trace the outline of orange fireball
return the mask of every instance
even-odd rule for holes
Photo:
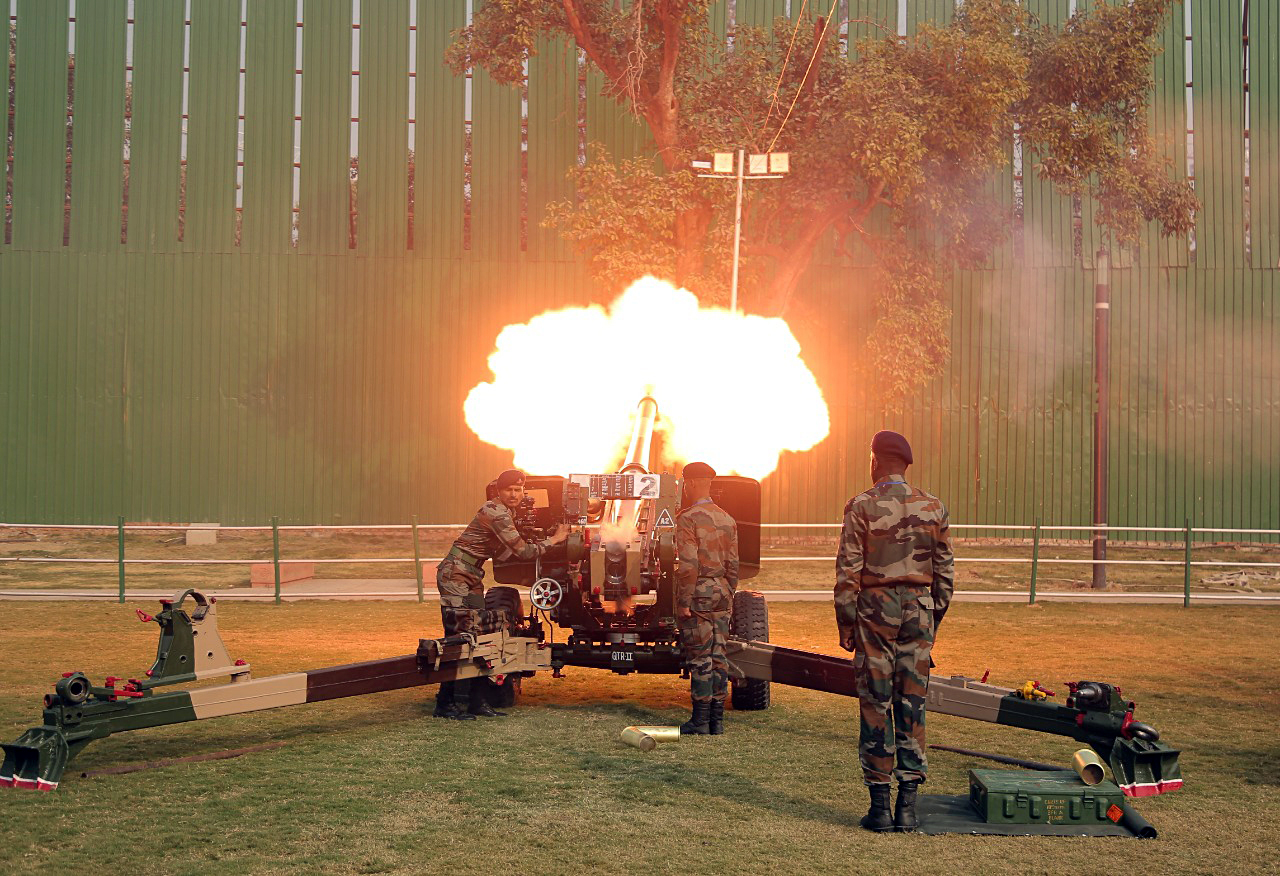
[[[637,402],[647,394],[657,400],[665,463],[673,466],[695,458],[708,461],[721,472],[761,478],[776,470],[781,453],[807,451],[829,434],[829,411],[817,382],[800,355],[800,348],[785,320],[701,307],[694,294],[649,276],[632,284],[607,310],[597,305],[546,312],[525,323],[505,326],[488,361],[494,380],[473,387],[463,408],[468,426],[485,442],[514,451],[514,465],[539,474],[614,471],[626,450]],[[585,356],[568,389],[548,394],[540,384],[546,374],[530,366],[554,350],[582,350]]]

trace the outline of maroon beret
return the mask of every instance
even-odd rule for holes
[[[710,478],[714,478],[716,474],[715,470],[709,465],[703,462],[692,462],[684,466],[683,471],[683,477],[687,479]]]
[[[503,472],[498,476],[495,482],[497,489],[501,490],[511,486],[524,483],[525,475],[521,470],[511,469]]]
[[[874,454],[880,457],[897,457],[909,465],[914,463],[911,448],[906,438],[900,434],[892,431],[880,431],[872,438],[871,449]]]

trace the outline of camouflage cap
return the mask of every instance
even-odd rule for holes
[[[521,470],[511,469],[503,472],[498,476],[495,482],[497,489],[501,490],[511,486],[524,483],[525,475]]]
[[[908,465],[913,464],[912,451],[906,438],[900,434],[892,431],[879,431],[873,438],[871,444],[871,451],[879,457],[895,457],[900,459]]]
[[[684,466],[682,473],[684,478],[688,479],[693,478],[714,478],[716,474],[715,470],[708,464],[701,462],[692,462]]]

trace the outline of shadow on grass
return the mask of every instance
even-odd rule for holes
[[[646,773],[648,780],[669,785],[696,787],[701,794],[720,798],[727,802],[748,806],[776,817],[796,818],[843,828],[856,824],[859,815],[851,811],[780,792],[740,775],[716,769],[683,763],[666,763],[652,765]],[[631,761],[621,755],[580,753],[578,759],[579,769],[607,773],[631,767]]]
[[[359,710],[308,712],[294,709],[284,721],[278,712],[231,716],[116,733],[91,745],[68,765],[67,775],[79,777],[82,772],[133,764],[211,754],[273,742],[302,746],[314,744],[319,739],[337,739],[346,734],[360,734],[372,727],[380,727],[388,730],[429,717],[434,706],[434,686],[430,686],[431,698],[420,702],[410,699],[381,703],[366,701]]]
[[[1215,755],[1228,765],[1216,777],[1219,781],[1225,779],[1236,781],[1246,785],[1263,786],[1280,788],[1280,746],[1273,746],[1268,749],[1261,750],[1239,746],[1219,744],[1215,746]]]
[[[651,760],[643,764],[643,779],[645,784],[677,789],[686,788],[693,792],[719,798],[727,802],[747,806],[772,816],[800,819],[845,828],[855,824],[862,812],[782,792],[742,774],[718,768],[713,763],[690,763],[683,758],[678,762]],[[670,726],[673,720],[669,711],[659,711],[630,704],[566,704],[550,707],[558,711],[589,713],[594,716],[617,715],[620,724]],[[624,779],[637,776],[637,764],[632,750],[619,748],[614,752],[580,751],[576,753],[576,767],[585,773]],[[723,756],[723,752],[707,752],[710,758]]]

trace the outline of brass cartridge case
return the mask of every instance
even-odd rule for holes
[[[640,728],[633,726],[628,726],[622,731],[620,737],[620,741],[644,751],[650,751],[657,747],[657,741],[651,736],[645,733],[641,732]]]
[[[1072,758],[1072,766],[1085,784],[1091,786],[1099,784],[1106,778],[1106,766],[1096,752],[1086,747],[1075,752]]]
[[[678,726],[637,726],[635,729],[653,738],[656,742],[663,743],[679,741],[680,737],[680,730]]]

